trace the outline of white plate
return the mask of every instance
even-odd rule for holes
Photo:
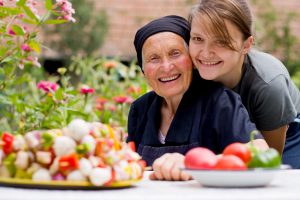
[[[266,186],[271,183],[277,172],[284,169],[289,169],[290,167],[286,165],[282,165],[280,168],[268,169],[261,168],[257,168],[245,170],[204,170],[182,169],[186,172],[192,175],[194,179],[198,181],[202,186],[213,187],[261,187]]]

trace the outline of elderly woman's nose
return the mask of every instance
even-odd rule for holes
[[[161,69],[168,71],[169,70],[174,66],[174,63],[172,62],[173,61],[167,58],[166,58],[162,60],[161,65]]]

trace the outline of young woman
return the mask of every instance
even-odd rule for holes
[[[149,178],[164,180],[188,180],[189,176],[180,171],[180,167],[183,167],[184,155],[187,151],[194,147],[202,146],[210,149],[217,154],[221,153],[227,145],[236,142],[248,143],[250,139],[250,132],[256,129],[255,125],[250,121],[249,116],[238,95],[219,84],[212,81],[206,81],[201,79],[197,71],[193,69],[192,61],[189,55],[187,42],[189,42],[190,30],[188,23],[184,18],[172,15],[163,17],[150,22],[137,31],[134,42],[137,54],[138,62],[148,83],[153,90],[137,99],[131,106],[130,112],[128,118],[128,137],[127,141],[133,141],[137,147],[137,151],[147,163],[147,165],[153,165],[154,172]],[[260,134],[254,142],[258,147],[266,149],[268,146]]]
[[[201,77],[207,80],[212,80],[221,83],[239,94],[250,115],[250,119],[254,122],[263,135],[270,147],[276,148],[279,152],[283,152],[283,162],[290,165],[294,168],[300,168],[300,127],[299,123],[300,103],[300,94],[298,89],[291,80],[289,73],[283,64],[271,55],[262,52],[251,50],[253,42],[252,25],[252,18],[249,6],[246,0],[200,0],[200,2],[190,11],[189,22],[191,26],[191,37],[189,45],[190,54],[194,64],[198,70]]]

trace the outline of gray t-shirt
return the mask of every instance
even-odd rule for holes
[[[243,67],[243,74],[240,82],[233,90],[241,96],[243,102],[249,113],[251,121],[255,123],[258,129],[266,131],[275,129],[287,124],[291,123],[300,112],[300,94],[299,90],[292,81],[286,67],[276,58],[268,54],[253,50],[246,56]]]

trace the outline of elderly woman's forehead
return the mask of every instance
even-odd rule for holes
[[[179,43],[179,44],[183,44],[184,43],[184,39],[179,35],[175,33],[171,32],[160,32],[155,34],[154,34],[147,38],[144,43],[143,47],[146,46],[144,45],[150,41],[152,42],[159,41],[161,43],[166,43],[166,44],[170,42],[171,39],[173,42],[175,41]],[[170,40],[168,40],[169,38]]]

